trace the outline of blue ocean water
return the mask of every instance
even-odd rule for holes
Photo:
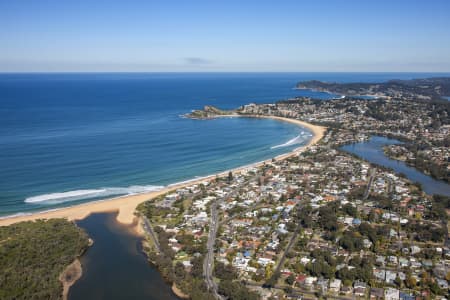
[[[309,132],[291,124],[270,120],[236,118],[199,121],[181,118],[180,115],[209,104],[224,108],[234,108],[250,102],[265,103],[302,95],[331,98],[335,95],[293,89],[298,81],[314,79],[343,82],[358,81],[373,82],[394,79],[428,77],[436,74],[389,73],[200,73],[119,73],[67,74],[0,74],[0,216],[49,209],[107,197],[150,190],[156,187],[210,174],[275,156],[307,142],[310,136]]]

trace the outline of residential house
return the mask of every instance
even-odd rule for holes
[[[340,290],[342,281],[339,279],[335,279],[330,281],[330,291],[333,292],[338,293]]]
[[[391,288],[387,288],[384,292],[385,300],[399,300],[400,298],[399,290],[397,289]]]

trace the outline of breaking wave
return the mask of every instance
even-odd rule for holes
[[[16,217],[18,217],[30,215],[33,213],[27,213],[19,212],[21,213],[17,213],[10,215],[5,215],[0,216],[0,220],[2,219],[6,219]]]
[[[304,137],[306,136],[310,136],[310,134],[302,131],[301,134],[291,139],[285,143],[279,145],[273,146],[270,148],[273,149],[285,147],[287,147],[293,145],[298,144],[304,141]]]
[[[25,199],[24,203],[45,204],[55,204],[72,201],[83,200],[106,197],[117,196],[129,195],[160,190],[164,187],[160,186],[155,186],[151,185],[147,186],[137,186],[121,187],[110,187],[98,189],[92,189],[76,190],[64,192],[54,193],[45,194],[31,197]]]

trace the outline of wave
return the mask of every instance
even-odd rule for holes
[[[67,202],[72,201],[93,199],[94,198],[98,198],[116,196],[130,195],[135,194],[160,190],[164,186],[155,186],[151,185],[145,186],[134,185],[136,186],[122,187],[110,187],[98,189],[92,189],[76,190],[64,192],[52,193],[35,196],[27,198],[23,201],[26,203],[39,204],[55,204]]]
[[[5,219],[17,217],[32,215],[32,213],[28,213],[21,212],[17,213],[9,215],[0,216],[0,220]]]
[[[291,139],[285,143],[279,145],[273,146],[269,149],[274,149],[278,148],[287,147],[293,145],[298,144],[304,141],[304,136],[311,136],[311,135],[302,131],[301,134]]]

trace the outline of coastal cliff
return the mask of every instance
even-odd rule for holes
[[[284,109],[280,109],[279,104],[259,104],[251,103],[232,110],[222,110],[218,108],[211,106],[205,106],[203,110],[195,110],[190,113],[184,115],[184,117],[194,119],[211,119],[219,117],[228,116],[260,117],[278,117],[292,119],[299,119],[300,116],[296,113],[289,110]]]
[[[202,110],[194,110],[190,113],[185,115],[185,117],[193,119],[209,119],[217,117],[217,116],[230,115],[236,114],[237,113],[233,110],[222,110],[217,108],[213,106],[206,105]]]

